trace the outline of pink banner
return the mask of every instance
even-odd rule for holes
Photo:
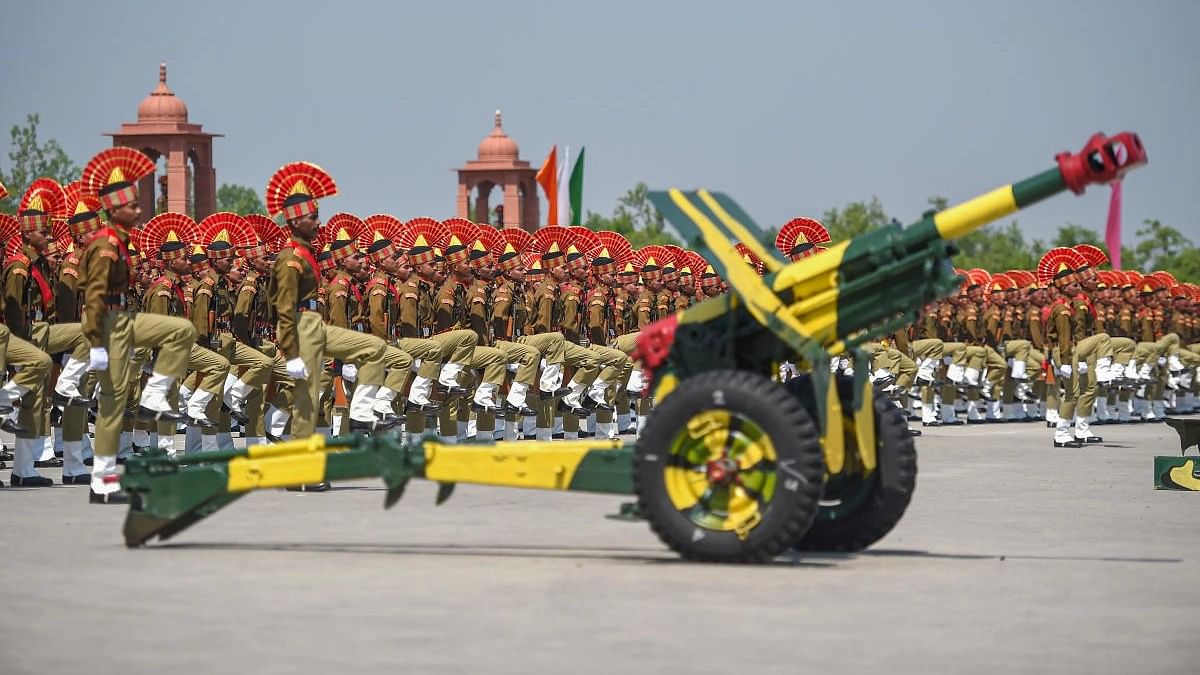
[[[1121,269],[1121,209],[1122,181],[1118,179],[1111,183],[1111,192],[1105,239],[1112,268],[1116,270]]]

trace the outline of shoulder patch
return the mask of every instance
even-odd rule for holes
[[[72,277],[78,278],[78,270],[74,267],[64,267],[61,271],[62,274],[68,275]]]
[[[386,294],[385,290],[375,285],[370,292],[370,296],[385,296]]]
[[[296,260],[292,259],[285,262],[286,266],[290,267],[300,272],[303,272],[303,268],[301,264]]]
[[[109,249],[102,249],[97,250],[97,255],[103,258],[107,258],[113,261],[117,261],[119,257],[116,251]]]
[[[417,296],[418,297],[416,293],[404,293],[403,296],[406,299],[417,299]]]

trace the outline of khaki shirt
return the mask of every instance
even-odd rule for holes
[[[128,234],[116,228],[104,228],[94,235],[86,245],[80,257],[80,277],[83,297],[82,330],[92,347],[103,346],[103,327],[109,304],[116,296],[129,293],[131,282],[131,273],[127,248]]]
[[[295,251],[293,246],[301,246],[311,254],[314,260],[317,253],[310,242],[294,237],[291,244],[279,252],[273,267],[268,292],[275,311],[277,345],[280,352],[289,360],[299,357],[299,341],[297,329],[297,317],[302,305],[304,311],[315,311],[319,276],[317,271],[310,262]]]

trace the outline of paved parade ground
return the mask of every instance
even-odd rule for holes
[[[1036,423],[931,430],[919,440],[920,472],[915,502],[895,531],[868,552],[854,555],[811,555],[760,568],[679,562],[646,527],[602,518],[619,506],[620,498],[461,486],[449,503],[435,508],[433,485],[417,482],[393,511],[382,511],[383,489],[375,482],[340,484],[330,494],[254,493],[168,543],[127,551],[119,535],[125,508],[87,505],[87,488],[0,489],[0,529],[5,591],[0,598],[0,673],[236,672],[549,673],[578,672],[1196,673],[1200,667],[1196,639],[1200,610],[1200,494],[1152,490],[1152,455],[1177,452],[1176,434],[1164,425],[1096,427],[1106,443],[1078,450],[1051,450],[1049,430]]]

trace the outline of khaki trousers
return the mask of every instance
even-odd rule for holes
[[[321,377],[327,357],[354,364],[358,368],[357,380],[360,385],[382,385],[384,380],[384,358],[387,345],[377,337],[332,326],[326,326],[317,312],[298,312],[296,321],[300,356],[308,369],[309,377],[305,380],[297,381],[294,390],[293,414],[291,421],[293,438],[307,438],[315,432],[319,411]]]
[[[466,365],[470,359],[472,350],[478,345],[478,336],[474,331],[464,329],[449,331],[431,336],[427,340],[436,344],[442,348],[442,357],[437,360],[423,360],[417,375],[430,379],[437,380],[442,364],[449,362]],[[412,340],[414,338],[405,338],[401,341]]]
[[[108,368],[98,373],[101,392],[96,418],[94,450],[98,456],[115,456],[119,449],[124,413],[132,380],[137,376],[134,359],[129,358],[135,348],[145,349],[158,348],[159,352],[154,367],[154,373],[180,380],[187,372],[188,358],[196,338],[195,327],[186,318],[147,313],[133,313],[111,309],[105,315],[102,326],[102,346],[106,348],[109,358]]]
[[[30,396],[45,395],[37,390],[45,388],[51,365],[51,359],[49,355],[35,347],[32,343],[12,335],[6,326],[0,323],[0,371],[5,371],[9,365],[15,368],[15,372],[10,381],[28,390],[25,399],[30,400]]]
[[[89,360],[89,344],[83,336],[80,323],[50,324],[43,322],[36,322],[31,325],[31,344],[48,355],[70,352],[72,358],[83,361]],[[19,438],[38,438],[50,435],[49,418],[45,413],[48,403],[46,392],[48,380],[43,385],[25,396],[19,416],[19,423],[26,427],[27,431],[15,436]],[[80,441],[86,426],[87,412],[85,408],[73,406],[63,411],[63,441]]]
[[[517,342],[497,341],[494,346],[503,353],[507,364],[517,364],[517,369],[512,380],[532,387],[536,381],[542,353],[536,348],[530,345]]]

